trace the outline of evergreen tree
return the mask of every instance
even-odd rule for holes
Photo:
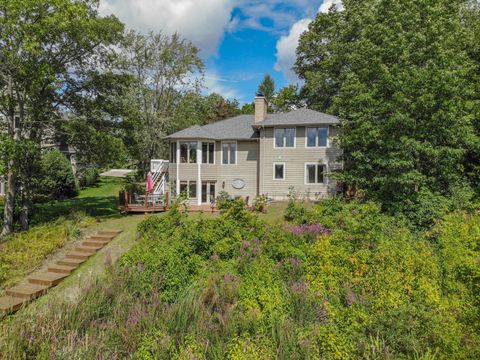
[[[268,74],[266,74],[263,79],[258,88],[257,93],[262,94],[266,99],[268,104],[271,104],[271,102],[275,94],[275,83],[273,78]]]

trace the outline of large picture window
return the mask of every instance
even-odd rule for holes
[[[197,197],[197,194],[196,181],[181,181],[180,184],[180,193],[187,193],[188,198],[193,199]]]
[[[236,164],[236,160],[237,144],[236,142],[223,142],[222,145],[222,164],[227,165],[232,165]]]
[[[275,128],[275,147],[278,148],[291,148],[295,147],[295,128]]]
[[[214,149],[215,145],[213,142],[202,142],[202,163],[205,164],[214,164],[215,162],[215,153]]]
[[[181,163],[190,163],[194,164],[197,163],[197,142],[181,142],[180,145],[180,157]]]
[[[306,170],[305,179],[307,184],[324,184],[325,182],[325,178],[326,166],[322,164],[306,164]]]
[[[328,145],[328,127],[318,127],[314,128],[307,128],[307,147],[327,147]]]

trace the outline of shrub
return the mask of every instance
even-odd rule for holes
[[[98,169],[94,168],[87,168],[82,171],[78,174],[77,175],[79,179],[79,183],[80,187],[84,188],[88,187],[92,187],[96,185],[99,179],[99,173]]]
[[[216,205],[217,209],[221,210],[225,210],[229,208],[232,204],[234,200],[226,191],[221,191],[217,197],[216,201]]]
[[[288,203],[287,207],[285,211],[284,217],[286,221],[301,223],[305,221],[304,217],[306,213],[306,209],[299,203],[296,191],[291,187],[288,194]]]
[[[43,154],[40,164],[41,166],[41,174],[38,193],[46,199],[60,199],[73,197],[78,194],[78,188],[74,174],[70,163],[63,153],[56,149],[53,149]]]
[[[257,212],[265,213],[268,204],[268,200],[266,196],[264,195],[260,195],[256,197],[255,198],[253,202],[253,210]]]

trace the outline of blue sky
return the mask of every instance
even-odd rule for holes
[[[341,0],[290,0],[284,1],[266,0],[262,1],[246,0],[100,0],[100,12],[105,15],[113,13],[129,27],[141,32],[160,31],[167,33],[179,32],[201,49],[201,56],[205,63],[205,93],[216,92],[230,99],[235,98],[243,103],[252,101],[259,83],[267,72],[274,77],[277,89],[291,83],[299,81],[291,70],[295,57],[295,50],[300,34],[307,29],[309,23],[315,16],[318,11],[327,11],[332,4],[341,4]]]

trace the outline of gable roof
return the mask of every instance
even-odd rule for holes
[[[329,124],[339,124],[338,117],[303,108],[286,113],[268,114],[266,119],[261,122],[255,123],[255,115],[242,115],[220,121],[202,126],[196,125],[167,136],[166,139],[201,139],[224,140],[251,140],[260,138],[257,129],[262,127],[283,126],[291,125],[295,126]]]

